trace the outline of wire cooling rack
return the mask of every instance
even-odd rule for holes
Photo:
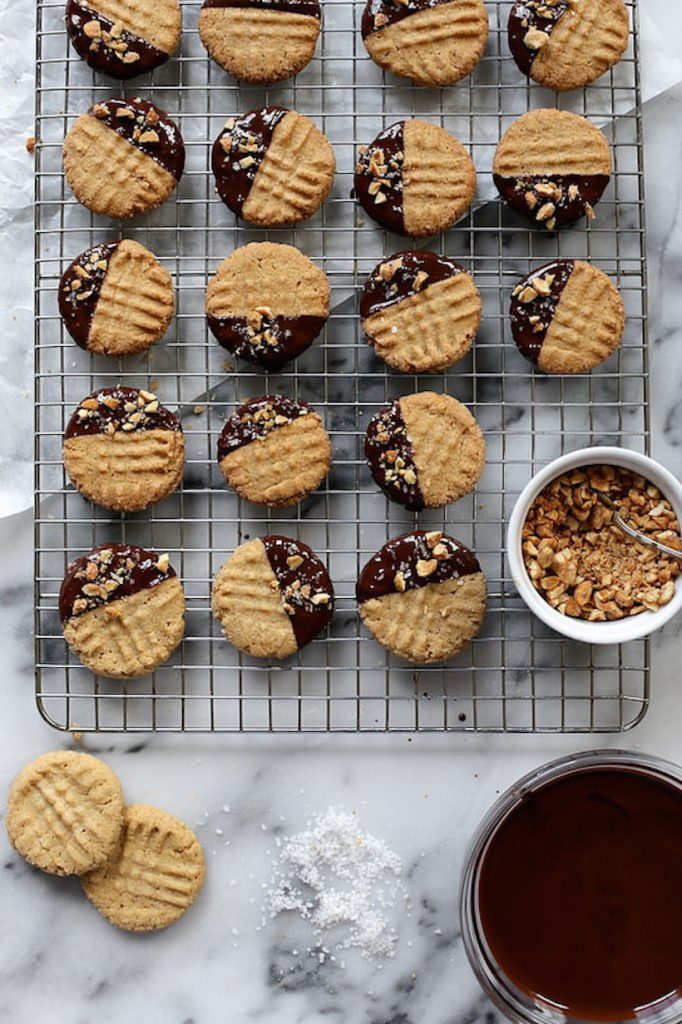
[[[646,451],[649,443],[646,335],[646,276],[636,2],[628,3],[633,27],[628,53],[617,67],[589,88],[559,97],[525,81],[507,53],[507,2],[488,0],[491,35],[485,56],[469,78],[446,90],[420,90],[381,72],[365,53],[359,30],[363,0],[324,0],[324,29],[313,62],[296,79],[266,88],[239,86],[207,59],[196,32],[199,0],[184,0],[182,53],[162,68],[123,87],[90,71],[69,47],[63,24],[63,0],[38,0],[36,202],[36,468],[35,473],[36,697],[41,715],[56,728],[103,732],[174,731],[621,731],[640,721],[648,705],[649,661],[646,642],[596,649],[562,640],[529,615],[505,573],[504,528],[515,497],[535,470],[565,450],[603,442]],[[353,588],[360,567],[387,538],[409,529],[416,519],[378,494],[361,455],[366,422],[381,404],[415,389],[445,390],[470,406],[486,434],[488,464],[475,493],[440,512],[422,513],[418,523],[431,529],[443,527],[476,551],[489,582],[489,606],[481,635],[449,665],[417,669],[392,658],[364,632],[356,613]],[[473,273],[483,299],[484,319],[472,352],[448,373],[409,378],[387,371],[362,339],[356,305],[363,281],[379,258],[406,245],[366,219],[350,196],[356,149],[397,118],[418,115],[441,123],[470,148],[478,173],[478,198],[472,213],[429,246],[460,261]],[[186,639],[170,661],[149,678],[125,684],[95,678],[69,655],[57,619],[57,593],[68,561],[97,543],[122,540],[168,552],[187,593]],[[91,506],[67,485],[61,459],[61,432],[72,409],[92,388],[119,382],[151,388],[183,417],[188,451],[184,485],[178,493],[144,514],[119,516]],[[205,285],[219,262],[238,245],[265,238],[295,244],[322,266],[331,280],[333,311],[324,334],[295,364],[269,377],[243,362],[234,373],[206,328],[203,307]],[[327,562],[337,592],[337,610],[329,631],[288,663],[267,665],[237,654],[210,615],[211,577],[240,541],[267,532],[287,533],[308,542]],[[257,231],[234,218],[213,192],[210,146],[228,116],[267,103],[280,104],[311,116],[334,145],[338,168],[333,194],[319,213],[293,230]],[[187,167],[177,195],[153,214],[122,226],[92,216],[75,201],[62,176],[61,143],[74,118],[97,100],[120,94],[150,98],[177,119],[187,146]],[[614,174],[594,221],[553,235],[530,230],[496,200],[491,183],[493,147],[510,122],[530,108],[549,104],[585,114],[603,128],[613,147]],[[64,266],[85,247],[121,235],[137,239],[157,254],[175,279],[179,312],[168,336],[144,356],[116,362],[86,354],[68,338],[57,313],[57,285]],[[506,315],[510,290],[533,266],[558,256],[587,258],[613,277],[624,298],[629,322],[620,352],[591,374],[546,379],[532,371],[511,342]],[[333,437],[334,459],[330,477],[317,493],[295,510],[269,512],[239,500],[224,484],[216,466],[216,440],[225,417],[246,397],[279,390],[310,401],[322,414]]]

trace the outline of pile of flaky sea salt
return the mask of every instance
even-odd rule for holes
[[[278,838],[278,850],[273,874],[266,897],[266,909],[272,918],[285,911],[294,912],[310,923],[317,947],[341,950],[357,946],[365,957],[393,957],[397,934],[389,919],[389,912],[398,905],[407,906],[407,895],[401,881],[402,865],[400,858],[388,848],[382,840],[361,831],[354,815],[331,808],[312,820],[305,831],[289,837]],[[337,941],[331,941],[335,932]]]

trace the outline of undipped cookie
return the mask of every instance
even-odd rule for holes
[[[163,64],[176,49],[180,38],[181,26],[181,13],[178,0],[96,0],[86,4],[78,0],[68,0],[66,8],[66,27],[74,47],[92,68],[122,80],[146,73]]]
[[[610,148],[602,132],[584,117],[569,112],[547,108],[530,111],[513,122],[498,144],[493,162],[494,182],[501,196],[517,211],[526,217],[536,226],[551,230],[587,215],[591,220],[594,216],[593,207],[600,199],[609,181],[612,165]]]
[[[269,106],[229,120],[213,145],[212,167],[219,196],[231,210],[251,223],[262,226],[279,226],[292,225],[312,215],[323,203],[332,188],[335,169],[335,158],[333,150],[327,139],[307,117],[281,107]]]
[[[589,371],[609,357],[619,346],[624,331],[625,317],[623,301],[609,277],[596,267],[582,260],[559,259],[534,270],[515,287],[512,293],[510,313],[513,336],[521,353],[541,370],[551,374],[569,374]]]
[[[358,199],[367,213],[382,227],[391,232],[416,237],[430,236],[446,229],[467,211],[473,201],[476,184],[476,172],[468,152],[456,138],[439,126],[417,119],[396,122],[382,131],[369,146],[361,146],[355,172],[355,188]]]
[[[286,537],[274,535],[253,539],[239,546],[217,574],[212,590],[212,609],[227,638],[237,649],[254,657],[281,659],[289,657],[311,641],[329,622],[332,616],[334,592],[327,570],[315,553],[305,543]]]
[[[508,26],[508,39],[511,52],[520,70],[541,85],[556,91],[563,91],[582,87],[594,81],[620,60],[627,46],[629,31],[628,12],[622,0],[515,0],[510,12]]]
[[[205,860],[201,845],[192,831],[179,819],[153,806],[133,803],[125,808],[123,833],[119,847],[102,866],[82,877],[84,893],[103,917],[119,928],[133,932],[146,932],[162,929],[176,922],[195,901],[203,884],[205,873]]]
[[[204,0],[198,24],[201,41],[213,60],[239,80],[251,83],[270,83],[291,77],[301,71],[311,60],[320,33],[321,15],[319,0]]]
[[[60,281],[58,297],[60,313],[69,333],[79,346],[96,354],[119,358],[145,351],[166,333],[175,311],[175,301],[170,275],[151,253],[137,241],[124,239],[100,244],[83,252],[68,266]]]
[[[488,16],[482,0],[367,0],[361,26],[363,40],[368,53],[379,66],[397,75],[411,79],[420,85],[435,87],[453,84],[471,72],[482,56],[488,37]]]
[[[282,395],[270,395],[252,399],[240,406],[234,415],[226,421],[218,442],[218,458],[220,469],[230,487],[246,500],[270,507],[288,507],[299,502],[317,488],[328,472],[331,459],[331,442],[319,416],[307,403],[294,400]]]
[[[34,866],[48,873],[59,875],[80,875],[103,864],[119,842],[123,821],[123,794],[118,778],[104,762],[85,753],[68,751],[58,751],[42,755],[23,768],[14,781],[9,792],[6,825],[10,841],[19,854]]]
[[[448,395],[426,392],[404,396],[380,410],[368,424],[365,441],[365,456],[375,481],[390,498],[415,511],[425,508],[437,508],[457,500],[474,488],[483,470],[485,461],[485,440],[476,421],[465,405]]]
[[[184,436],[178,418],[160,403],[154,394],[143,390],[119,385],[94,391],[81,402],[71,417],[65,431],[63,445],[64,465],[69,478],[83,496],[103,507],[126,512],[140,511],[164,499],[177,488],[182,478],[184,462]]]
[[[363,331],[379,357],[395,369],[405,373],[423,373],[444,370],[462,358],[470,349],[481,321],[481,298],[472,280],[461,265],[448,258],[424,251],[398,252],[382,260],[372,272],[363,289],[359,306]]]
[[[60,588],[59,609],[65,640],[83,665],[102,676],[124,679],[140,677],[152,671],[167,659],[180,642],[184,631],[184,594],[181,584],[169,563],[167,554],[159,555],[131,545],[111,544],[97,546],[70,565]]]
[[[269,242],[254,242],[237,249],[220,264],[207,289],[206,306],[208,325],[220,344],[234,354],[258,364],[271,371],[276,370],[305,351],[320,332],[329,314],[330,290],[326,275],[308,257],[292,246]]]
[[[162,110],[145,100],[114,98],[95,103],[85,114],[80,116],[67,134],[64,144],[64,167],[67,180],[79,202],[93,212],[124,220],[158,207],[173,193],[183,173],[185,157],[184,144],[177,126]]]
[[[391,652],[411,662],[423,664],[444,660],[460,652],[480,630],[486,606],[486,582],[477,560],[470,550],[453,538],[437,531],[416,530],[388,542],[365,566],[357,583],[356,596],[362,621],[375,638]]]

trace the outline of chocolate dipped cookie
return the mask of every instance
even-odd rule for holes
[[[213,614],[220,623],[227,638],[238,650],[258,658],[285,659],[306,645],[326,627],[332,617],[334,594],[332,584],[325,566],[307,544],[287,537],[273,535],[251,540],[241,545],[221,568],[214,582],[212,596]]]
[[[327,139],[307,117],[281,107],[269,106],[228,120],[213,146],[212,167],[218,193],[225,204],[235,213],[250,223],[262,226],[281,226],[292,225],[310,216],[322,205],[332,187],[336,163],[333,150]]]
[[[95,0],[91,3],[85,3],[80,0],[67,0],[65,17],[67,30],[75,50],[93,69],[123,80],[147,73],[166,62],[178,46],[181,30],[181,12],[178,0]]]
[[[405,373],[423,373],[444,370],[465,356],[472,344],[481,321],[481,299],[473,281],[462,266],[449,258],[425,251],[405,251],[385,258],[373,270],[363,288],[360,305],[363,332],[379,357],[396,370]]]
[[[252,83],[270,83],[291,77],[301,71],[312,59],[321,28],[321,11],[319,0],[204,0],[198,23],[200,38],[210,57],[225,70],[241,81]]]
[[[219,265],[206,293],[206,314],[209,328],[220,344],[233,354],[258,364],[270,371],[277,370],[306,350],[322,329],[329,314],[330,288],[324,272],[299,250],[289,245],[268,242],[252,243],[237,249]]]
[[[164,111],[143,99],[114,98],[97,102],[73,124],[64,141],[64,168],[67,180],[79,202],[94,213],[103,214],[115,220],[125,220],[158,207],[172,194],[182,176],[185,159],[184,143],[178,127]]]
[[[79,346],[96,354],[119,358],[145,351],[166,333],[175,311],[175,300],[170,276],[150,251],[135,241],[124,239],[99,244],[80,254],[67,268],[60,281],[58,296],[60,314],[69,333]]]
[[[485,578],[473,553],[458,541],[438,531],[417,530],[388,541],[365,565],[356,586],[356,597],[363,623],[377,641],[394,654],[412,663],[423,664],[441,661],[459,653],[479,631],[483,621],[487,597]]]
[[[515,210],[539,227],[552,231],[585,216],[594,219],[594,207],[601,198],[610,178],[612,167],[610,148],[602,132],[584,117],[569,112],[548,108],[532,110],[512,123],[498,144],[493,163],[493,180],[502,198]]]
[[[538,268],[517,284],[512,293],[510,311],[512,333],[520,352],[543,372],[551,374],[569,374],[589,371],[609,357],[620,346],[625,322],[624,305],[619,293],[609,277],[596,267],[582,260],[559,259]]]
[[[137,678],[150,672],[166,660],[181,641],[184,630],[184,591],[165,553],[161,555],[130,545],[110,544],[96,547],[70,564],[61,586],[59,596],[59,613],[66,642],[83,665],[98,675],[121,679]]]
[[[396,122],[382,131],[371,144],[360,148],[355,173],[355,192],[365,211],[383,228],[393,233],[417,237],[430,236],[445,230],[467,211],[473,201],[476,184],[476,173],[468,152],[456,138],[439,126],[417,119]]]

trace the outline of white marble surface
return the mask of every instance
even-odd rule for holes
[[[0,1021],[80,1024],[141,1019],[147,1024],[242,1024],[310,1024],[324,1019],[345,1024],[459,1024],[497,1020],[467,966],[459,934],[456,890],[464,847],[476,823],[497,793],[525,771],[562,753],[596,745],[637,747],[680,761],[682,721],[679,669],[681,619],[653,641],[653,706],[641,726],[623,738],[453,736],[276,738],[194,737],[86,739],[83,747],[105,758],[121,776],[128,800],[155,802],[194,824],[208,854],[208,879],[196,907],[174,929],[141,938],[114,931],[85,903],[76,882],[55,880],[32,871],[17,858],[0,835]],[[261,905],[276,828],[299,829],[309,817],[332,804],[357,813],[364,828],[383,838],[403,859],[414,911],[402,924],[396,957],[379,965],[349,952],[345,968],[290,953],[305,944],[297,927],[283,917],[261,929]],[[682,473],[682,300],[682,255],[680,169],[682,162],[682,84],[648,101],[645,108],[654,452],[673,472]],[[26,759],[69,741],[43,724],[33,707],[31,533],[30,511],[19,511],[1,521],[0,639],[3,661],[0,727],[0,803],[13,774]],[[27,472],[31,412],[23,363],[30,348],[30,252],[27,247],[24,262],[3,265],[13,295],[11,308],[0,300],[3,329],[0,359],[3,508],[9,512],[21,506],[21,474]],[[4,170],[16,183],[3,191],[2,241],[6,260],[11,237],[13,255],[30,222],[30,161],[9,121],[2,123]],[[644,2],[653,20],[642,55],[648,96],[677,77],[676,43],[665,20],[673,1]],[[6,113],[18,113],[30,135],[30,25],[11,35],[3,86]],[[17,0],[3,0],[0,17],[5,22]]]

